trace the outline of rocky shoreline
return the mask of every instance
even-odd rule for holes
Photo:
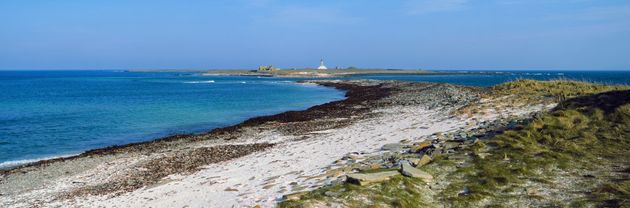
[[[275,115],[252,118],[233,126],[216,129],[204,134],[194,135],[177,135],[150,141],[91,150],[76,156],[46,160],[24,165],[0,172],[1,202],[6,205],[15,205],[21,202],[23,205],[44,204],[74,197],[95,194],[119,194],[156,183],[166,175],[189,172],[207,164],[229,160],[239,155],[248,154],[264,150],[267,145],[254,145],[267,142],[249,138],[247,141],[242,141],[244,137],[255,137],[260,132],[271,129],[282,134],[304,137],[310,132],[327,130],[349,125],[355,121],[373,116],[372,110],[393,105],[413,105],[435,99],[442,104],[453,101],[445,97],[436,99],[427,97],[420,99],[412,97],[394,97],[401,94],[435,90],[440,86],[445,89],[460,88],[444,84],[415,84],[391,81],[367,81],[314,81],[309,83],[335,88],[346,91],[346,99],[312,107],[303,111],[290,111]],[[80,181],[71,181],[70,187],[64,187],[65,190],[47,190],[57,194],[46,193],[43,200],[35,199],[28,195],[34,190],[43,189],[59,180],[70,178],[99,169],[103,169],[109,163],[114,163],[121,160],[135,161],[132,165],[123,165],[131,170],[100,173],[105,180],[97,180],[92,183]],[[202,147],[212,147],[203,151],[207,153],[220,152],[231,148],[239,154],[220,154],[211,160],[206,155],[214,156],[218,154],[194,154]],[[159,163],[153,162],[171,158],[176,162],[191,155],[196,155],[184,169],[175,162]]]
[[[194,141],[205,140],[210,138],[214,138],[229,140],[235,137],[238,133],[239,129],[259,125],[268,122],[296,122],[312,120],[335,116],[346,117],[350,115],[354,115],[367,110],[367,108],[361,108],[353,107],[357,104],[371,100],[377,100],[388,95],[390,89],[381,88],[378,86],[367,86],[339,83],[316,83],[328,87],[332,87],[346,92],[346,98],[343,100],[330,102],[320,105],[314,106],[306,110],[298,111],[289,111],[278,114],[267,116],[261,116],[248,119],[236,125],[214,129],[206,133],[196,134],[173,135],[143,142],[132,143],[121,145],[117,145],[85,151],[79,155],[42,160],[4,169],[0,169],[0,175],[5,175],[15,173],[23,172],[43,167],[49,164],[74,160],[81,158],[103,156],[113,154],[127,153],[137,151],[149,151],[153,149],[164,148],[167,143],[180,141],[184,140],[189,141]]]
[[[439,179],[440,176],[425,173],[415,169],[443,157],[466,160],[467,156],[458,155],[460,149],[469,148],[480,140],[523,125],[540,112],[553,107],[553,102],[543,102],[506,105],[505,97],[488,99],[491,89],[432,83],[364,80],[330,81],[304,81],[303,84],[316,84],[346,91],[346,99],[312,107],[303,111],[290,111],[274,115],[253,118],[236,125],[218,129],[200,135],[178,135],[147,142],[93,150],[74,157],[44,161],[0,172],[0,205],[12,207],[50,206],[77,207],[105,207],[186,206],[199,207],[260,206],[271,207],[284,200],[297,198],[295,194],[350,180],[360,184],[367,180],[365,175],[356,175],[357,171],[390,170],[403,167],[402,173],[409,176]],[[340,194],[332,190],[331,196]]]
[[[344,172],[328,185],[311,191],[293,193],[285,195],[279,207],[442,207],[490,207],[499,206],[522,207],[626,207],[629,203],[630,165],[627,161],[630,115],[630,102],[624,95],[630,94],[628,86],[615,86],[569,81],[541,81],[522,80],[495,86],[483,94],[478,102],[460,108],[453,113],[471,118],[466,125],[453,130],[383,145],[378,153],[366,154],[351,152],[337,160],[330,172]],[[485,117],[489,112],[499,117],[491,118]]]

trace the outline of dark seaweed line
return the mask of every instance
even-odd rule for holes
[[[321,86],[330,87],[347,92],[345,99],[314,106],[305,110],[297,111],[288,111],[274,115],[254,117],[235,125],[214,129],[205,133],[197,134],[180,134],[159,138],[152,140],[121,145],[116,145],[89,150],[77,155],[66,157],[62,157],[38,161],[8,168],[0,170],[0,174],[5,175],[18,172],[23,172],[27,168],[34,168],[43,167],[54,163],[68,161],[86,157],[100,156],[137,151],[162,147],[170,142],[182,140],[186,140],[190,142],[204,140],[209,137],[215,137],[223,135],[229,135],[236,132],[241,128],[254,126],[269,122],[280,122],[284,123],[305,121],[330,117],[347,117],[369,110],[369,107],[353,108],[354,105],[367,101],[367,102],[378,100],[387,96],[391,93],[392,89],[388,88],[384,88],[382,84],[371,86],[361,86],[357,84],[322,82],[317,82]]]

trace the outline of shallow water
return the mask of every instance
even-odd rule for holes
[[[316,105],[343,98],[344,93],[333,89],[316,86],[295,84],[291,82],[300,79],[290,78],[218,76],[199,76],[187,73],[133,73],[121,71],[0,71],[0,168],[46,158],[77,154],[85,150],[148,140],[169,135],[187,133],[198,133],[238,123],[252,117],[274,114],[289,110],[301,110]],[[341,78],[346,79],[369,79],[437,82],[476,86],[489,86],[521,78],[544,80],[555,79],[570,79],[617,84],[630,84],[630,72],[582,72],[560,71],[539,72],[508,71],[503,73],[483,74],[432,75],[371,75]]]
[[[238,123],[250,117],[274,114],[289,110],[298,110],[335,100],[343,99],[344,93],[333,89],[316,86],[295,84],[283,79],[273,78],[241,77],[204,77],[171,73],[135,73],[108,71],[44,71],[18,72],[0,71],[0,166],[5,166],[55,156],[76,154],[89,149],[142,141],[168,135],[186,133],[195,133]]]
[[[478,74],[432,75],[407,75],[403,76],[389,75],[372,75],[358,76],[353,78],[360,78],[386,80],[397,80],[414,81],[433,82],[448,83],[462,85],[487,87],[502,83],[519,79],[549,80],[560,79],[565,79],[603,83],[608,84],[619,84],[630,85],[630,71],[504,71],[500,72],[494,71],[484,71],[488,73]]]

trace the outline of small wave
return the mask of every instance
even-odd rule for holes
[[[207,83],[213,83],[216,81],[212,80],[208,80],[206,81],[193,81],[183,82],[186,83],[192,84]]]
[[[33,159],[15,160],[11,161],[7,161],[0,163],[0,169],[5,169],[14,167],[30,163],[38,162],[38,161],[54,159],[58,158],[69,157],[79,155],[77,154],[70,154],[66,155],[54,156],[49,157],[45,157]]]

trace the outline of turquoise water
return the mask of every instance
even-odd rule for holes
[[[0,71],[0,168],[39,159],[77,154],[86,150],[120,144],[144,141],[164,136],[185,133],[198,133],[238,123],[250,117],[274,114],[289,110],[297,110],[343,98],[344,93],[333,89],[315,86],[292,84],[296,79],[261,77],[199,76],[183,73],[134,73],[118,71]],[[440,82],[476,86],[489,86],[521,78],[545,80],[552,79],[570,79],[619,84],[630,84],[630,72],[508,72],[494,74],[424,75],[413,76],[375,75],[350,77],[345,79],[372,79]]]
[[[344,93],[330,88],[293,84],[284,79],[248,77],[204,77],[170,73],[134,73],[107,71],[39,71],[22,72],[0,71],[0,166],[7,166],[43,158],[76,154],[86,150],[114,145],[143,141],[173,134],[201,132],[238,123],[250,117],[274,114],[289,110],[299,110],[335,100],[343,99]]]
[[[609,84],[619,84],[630,85],[630,71],[505,71],[501,72],[491,71],[484,71],[487,73],[479,74],[466,74],[444,75],[407,75],[403,76],[381,75],[371,75],[352,77],[355,78],[376,79],[383,80],[397,80],[414,81],[433,82],[448,83],[462,85],[487,87],[513,80],[520,79],[548,80],[557,79],[567,79],[593,82]]]

